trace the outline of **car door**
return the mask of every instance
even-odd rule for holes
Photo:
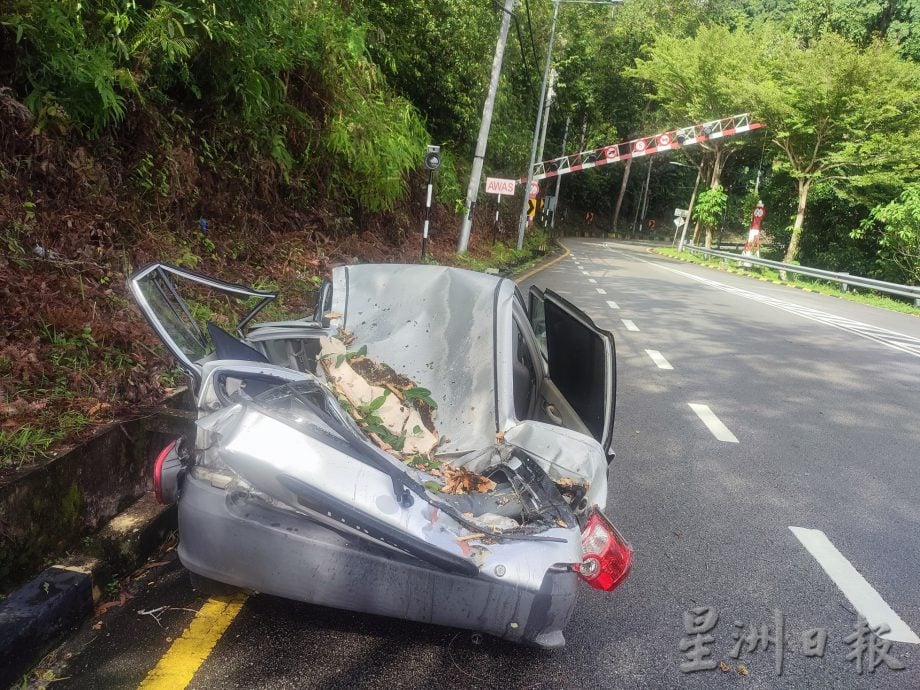
[[[543,416],[550,421],[588,433],[598,441],[608,454],[612,456],[612,436],[616,398],[615,344],[611,333],[597,327],[588,315],[551,290],[542,291],[532,285],[529,296],[529,319],[545,364],[546,374],[540,390],[543,406]]]
[[[258,352],[241,342],[233,343],[235,337],[224,332],[212,323],[203,324],[200,305],[195,298],[200,294],[217,295],[235,305],[244,316],[237,326],[237,335],[242,339],[243,329],[261,309],[276,297],[275,293],[235,285],[167,264],[150,263],[135,271],[128,279],[129,290],[145,317],[177,362],[191,377],[197,389],[201,382],[202,364],[212,358],[219,347],[214,341],[215,335],[234,352],[232,358],[268,362]]]

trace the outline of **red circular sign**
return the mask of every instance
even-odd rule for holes
[[[671,144],[671,139],[668,134],[660,135],[658,142],[659,146],[667,146]]]
[[[646,145],[644,141],[639,141],[634,145],[634,150],[640,152],[644,151],[646,147]]]
[[[612,160],[618,158],[618,150],[616,146],[611,146],[606,149],[605,155],[608,160]]]

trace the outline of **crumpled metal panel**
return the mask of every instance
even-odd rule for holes
[[[413,379],[418,385],[429,389],[438,405],[436,423],[439,433],[449,440],[440,448],[444,452],[463,452],[481,448],[494,442],[496,433],[495,400],[496,387],[494,357],[496,294],[505,308],[513,297],[513,284],[497,277],[457,268],[417,265],[357,265],[337,268],[333,271],[333,292],[332,311],[342,315],[332,321],[332,325],[342,327],[355,335],[354,349],[366,344],[370,357]]]
[[[516,541],[483,545],[474,540],[462,541],[457,538],[469,532],[447,514],[422,500],[416,500],[408,507],[398,506],[390,477],[350,455],[346,444],[327,443],[310,437],[291,426],[248,405],[236,405],[199,420],[199,427],[208,432],[214,447],[209,451],[220,455],[220,460],[258,490],[296,510],[300,509],[297,496],[282,483],[281,476],[293,477],[308,485],[319,488],[332,499],[348,504],[362,513],[457,557],[467,558],[485,573],[492,575],[491,566],[497,563],[504,565],[503,581],[530,588],[538,588],[547,570],[556,564],[580,562],[582,556],[580,530],[576,527],[552,527],[541,534],[560,541]],[[319,418],[310,420],[318,429],[324,425]],[[326,426],[330,441],[338,435]]]
[[[536,461],[552,480],[567,478],[589,485],[585,496],[589,506],[598,505],[603,511],[607,497],[607,459],[602,447],[593,439],[580,433],[562,427],[530,420],[519,423],[505,432],[505,438],[507,442],[522,449]]]

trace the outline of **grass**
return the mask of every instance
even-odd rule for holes
[[[521,270],[528,268],[541,260],[551,244],[547,234],[539,232],[529,232],[523,248],[519,250],[502,242],[498,242],[492,245],[489,254],[483,257],[475,257],[468,254],[457,255],[455,261],[457,266],[483,272],[489,269],[497,269],[503,271],[514,269]]]
[[[71,411],[59,415],[54,421],[50,420],[41,426],[26,424],[14,430],[0,430],[0,467],[18,467],[24,464],[49,457],[49,449],[55,444],[89,427],[93,422],[82,413]]]
[[[909,302],[902,301],[871,290],[859,291],[851,286],[845,293],[838,283],[787,273],[787,280],[782,279],[778,270],[768,267],[753,265],[749,268],[741,267],[739,262],[732,262],[728,260],[697,255],[687,251],[681,252],[669,247],[659,247],[652,251],[661,255],[725,271],[832,296],[851,301],[920,317],[920,308]]]

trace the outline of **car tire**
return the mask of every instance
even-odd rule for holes
[[[192,587],[197,591],[206,596],[231,596],[241,591],[238,587],[217,581],[189,571],[189,577]]]

